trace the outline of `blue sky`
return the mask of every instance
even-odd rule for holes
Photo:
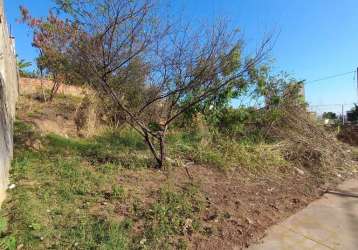
[[[284,70],[299,79],[305,79],[309,82],[306,86],[306,97],[308,102],[313,105],[346,104],[357,102],[356,80],[353,73],[342,77],[313,83],[308,81],[355,70],[358,66],[358,0],[223,0],[172,0],[173,9],[183,9],[186,17],[194,21],[202,19],[212,21],[221,16],[227,18],[236,26],[240,27],[248,44],[258,44],[267,32],[281,31],[271,56],[275,59],[275,71]],[[12,30],[17,42],[17,51],[21,58],[32,60],[36,57],[36,52],[31,46],[31,38],[30,33],[25,26],[16,23],[15,19],[19,16],[18,5],[26,5],[35,16],[45,15],[52,4],[51,0],[5,0],[8,21],[12,26]]]

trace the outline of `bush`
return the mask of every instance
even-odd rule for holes
[[[171,156],[175,156],[175,159],[181,158],[183,161],[190,160],[198,164],[208,165],[223,170],[233,169],[238,167],[247,169],[253,172],[264,172],[276,167],[285,166],[288,164],[283,157],[279,148],[275,144],[273,145],[265,143],[258,143],[251,140],[239,140],[220,134],[212,134],[204,139],[201,136],[194,132],[189,133],[181,131],[173,132],[168,139],[169,145],[169,151]]]

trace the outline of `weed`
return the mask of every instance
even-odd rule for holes
[[[174,191],[173,187],[167,186],[160,189],[157,195],[158,195],[157,201],[151,205],[150,209],[136,209],[137,211],[141,211],[140,217],[144,218],[146,228],[142,237],[140,237],[141,242],[137,243],[139,245],[145,246],[149,249],[162,249],[185,248],[185,244],[181,239],[174,240],[178,236],[182,236],[193,233],[191,232],[198,230],[199,224],[197,218],[197,214],[202,210],[202,200],[196,188],[188,183],[188,188],[180,191]]]
[[[128,233],[132,227],[132,223],[130,220],[126,220],[120,223],[116,223],[106,220],[99,218],[83,218],[80,220],[80,224],[73,224],[69,231],[66,232],[66,238],[73,239],[71,246],[80,249],[129,249],[130,239],[128,236]]]
[[[2,216],[0,216],[0,249],[9,250],[15,250],[16,248],[16,240],[13,236],[9,235],[6,235],[6,231],[8,226],[7,220]]]
[[[112,195],[113,199],[116,199],[121,201],[125,200],[128,196],[128,193],[126,189],[125,191],[125,188],[121,186],[113,186],[112,189]]]
[[[116,223],[101,217],[91,215],[88,210],[92,204],[98,203],[102,198],[102,191],[107,183],[115,183],[115,176],[105,174],[101,171],[91,171],[89,167],[85,162],[99,152],[103,154],[114,154],[115,150],[108,152],[102,152],[106,146],[97,142],[75,139],[70,139],[55,135],[50,135],[42,137],[36,133],[30,125],[22,122],[15,122],[15,138],[17,142],[25,140],[29,135],[42,141],[44,145],[38,152],[22,144],[18,144],[15,150],[13,165],[11,169],[11,182],[16,184],[16,188],[10,191],[8,200],[4,205],[4,212],[10,220],[7,229],[4,221],[0,220],[0,231],[5,231],[4,237],[1,238],[0,244],[2,249],[16,249],[16,243],[23,244],[25,249],[46,249],[50,248],[65,249],[114,249],[118,246],[126,250],[130,241],[127,236],[131,223],[127,222]],[[116,197],[125,197],[125,193],[116,188]],[[111,173],[117,173],[122,168],[112,166]]]
[[[270,170],[274,167],[287,166],[288,162],[284,158],[279,148],[272,144],[262,144],[253,143],[250,141],[238,141],[225,137],[217,138],[215,135],[205,141],[199,136],[192,133],[186,133],[178,131],[175,133],[171,134],[168,140],[170,144],[170,154],[182,158],[191,160],[198,164],[213,166],[223,170],[240,167],[245,168],[254,173],[263,172]],[[194,138],[191,140],[188,138]]]
[[[147,151],[139,136],[130,130],[116,131],[109,131],[95,137],[83,139],[67,138],[53,134],[42,136],[35,131],[32,126],[18,121],[15,125],[15,141],[24,141],[26,137],[32,137],[36,140],[40,140],[43,145],[39,151],[20,143],[16,148],[11,173],[11,182],[16,184],[16,188],[11,190],[8,201],[4,205],[4,211],[10,219],[9,227],[5,229],[6,223],[0,220],[0,229],[4,230],[4,236],[0,244],[5,249],[13,249],[17,244],[24,244],[24,249],[45,249],[49,248],[64,249],[128,249],[149,247],[160,248],[174,248],[182,249],[186,248],[186,242],[180,238],[195,231],[199,226],[197,216],[201,208],[201,201],[197,189],[188,183],[187,188],[179,191],[169,185],[163,188],[155,195],[156,201],[147,208],[135,198],[129,197],[128,191],[125,186],[118,185],[116,177],[125,168],[139,168],[148,166]],[[112,220],[116,215],[111,206],[102,209],[99,214],[92,214],[92,210],[103,202],[103,193],[108,191],[108,186],[112,187],[110,199],[105,201],[114,204],[119,202],[129,204],[133,202],[133,214],[120,221]],[[132,221],[128,217],[132,217],[137,221],[142,219],[146,229],[142,232],[140,238],[132,234]],[[184,143],[190,143],[188,137],[183,135]],[[145,242],[141,241],[144,237]]]
[[[150,162],[147,152],[144,150],[143,145],[138,142],[133,144],[134,148],[133,150],[128,144],[129,139],[121,134],[113,133],[115,134],[106,134],[92,138],[82,139],[72,139],[63,137],[55,134],[51,134],[46,137],[48,146],[49,144],[48,150],[53,153],[58,151],[64,155],[79,155],[92,164],[96,165],[107,164],[114,164],[120,167],[132,169],[147,167]]]
[[[26,142],[30,140],[33,140],[39,136],[30,124],[17,120],[14,124],[14,129],[13,133],[15,147],[23,147]]]
[[[17,242],[16,244],[16,240],[15,238],[11,236],[6,236],[8,237],[5,237],[1,239],[0,240],[0,248],[4,250],[16,250],[17,248],[16,246]]]

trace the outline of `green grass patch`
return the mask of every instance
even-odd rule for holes
[[[139,170],[147,167],[152,163],[145,145],[138,134],[128,129],[118,132],[108,131],[95,137],[85,139],[77,138],[67,138],[53,134],[43,136],[36,132],[29,124],[19,121],[15,123],[14,138],[16,145],[14,158],[11,170],[11,183],[17,184],[15,188],[9,191],[9,195],[1,213],[6,220],[2,221],[0,216],[0,248],[5,249],[14,249],[21,244],[25,249],[146,249],[185,248],[185,243],[182,239],[183,235],[196,230],[198,223],[196,217],[200,209],[199,194],[195,188],[188,184],[188,188],[184,190],[177,190],[166,185],[157,193],[153,194],[155,201],[148,207],[141,202],[130,193],[126,186],[120,185],[117,178],[127,169],[135,169]],[[125,204],[129,207],[138,207],[124,218],[117,219],[116,204]],[[138,232],[133,229],[133,223],[141,223],[145,225],[143,231]],[[39,147],[30,146],[34,142],[42,145]]]
[[[195,186],[188,184],[184,190],[176,191],[170,186],[166,186],[160,189],[157,194],[157,200],[149,208],[142,208],[135,206],[134,210],[137,216],[138,217],[144,219],[144,232],[138,237],[136,245],[140,245],[144,249],[186,249],[186,243],[180,238],[186,235],[190,235],[194,232],[199,230],[200,224],[198,217],[197,217],[202,208],[203,200]]]
[[[139,135],[136,135],[134,131],[124,131],[121,133],[108,131],[101,135],[91,138],[81,139],[67,138],[54,134],[47,135],[46,139],[46,143],[48,146],[48,151],[52,153],[58,152],[65,156],[72,155],[77,155],[83,158],[92,164],[98,165],[103,164],[114,164],[118,167],[133,169],[148,167],[151,163],[150,155],[146,148],[146,145],[140,140]]]
[[[226,170],[239,167],[244,168],[254,173],[264,172],[269,171],[276,167],[288,166],[289,163],[285,160],[279,148],[276,144],[255,143],[249,140],[238,141],[234,139],[222,136],[221,137],[215,136],[203,137],[193,132],[189,133],[181,132],[176,131],[168,136],[169,148],[169,155],[176,159],[179,157],[185,160],[191,160],[198,164],[216,167],[223,170]]]
[[[110,206],[107,210],[108,217],[91,215],[90,209],[98,205],[106,199],[105,192],[112,186],[113,199],[120,202],[128,197],[127,190],[117,185],[117,177],[125,167],[130,168],[140,168],[147,166],[147,162],[143,159],[140,165],[135,159],[123,160],[129,157],[128,152],[132,149],[132,154],[145,152],[142,144],[136,143],[128,146],[128,135],[115,134],[105,134],[91,139],[71,139],[52,134],[42,137],[28,124],[19,121],[15,123],[14,138],[16,145],[14,158],[11,170],[11,183],[16,184],[16,188],[10,191],[8,199],[5,203],[2,213],[9,221],[6,231],[1,235],[0,246],[4,249],[16,249],[16,245],[23,244],[25,249],[127,249],[132,241],[128,234],[131,228],[131,219],[116,222],[108,218],[116,216]],[[40,141],[41,149],[35,149],[30,146],[33,141]],[[4,230],[3,221],[0,219],[0,231]]]

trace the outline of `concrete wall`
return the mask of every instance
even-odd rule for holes
[[[10,37],[10,35],[4,12],[4,7],[3,0],[0,0],[0,201],[4,200],[4,195],[8,185],[8,175],[13,152],[13,122],[15,118],[15,106],[18,93],[18,75],[16,63],[16,56],[14,39]]]

